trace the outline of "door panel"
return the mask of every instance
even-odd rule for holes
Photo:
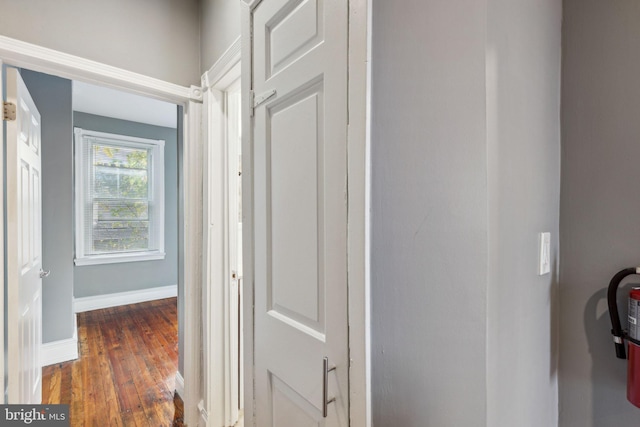
[[[346,146],[347,4],[341,0],[263,0],[253,11],[253,89],[257,97],[275,90],[276,95],[255,109],[253,124],[253,220],[255,304],[255,372],[256,424],[261,427],[348,426],[348,393],[347,250]],[[323,357],[328,357],[335,370],[329,373],[328,396],[337,398],[328,407],[328,417],[323,417]]]
[[[21,273],[24,274],[31,268],[31,247],[32,240],[30,234],[31,221],[29,217],[30,213],[29,207],[30,197],[30,165],[24,161],[20,161],[20,180],[19,184],[20,192],[20,198],[19,213],[21,217],[19,222],[19,226],[21,237],[19,244],[22,248],[22,256],[20,264],[22,268]]]
[[[16,121],[7,121],[7,269],[8,283],[7,338],[10,351],[8,355],[8,395],[9,403],[35,404],[41,402],[41,376],[40,353],[42,334],[41,313],[42,309],[40,272],[42,267],[41,161],[40,155],[41,141],[40,115],[25,85],[16,69],[8,68],[6,73],[7,101],[16,105]]]
[[[324,339],[324,283],[322,275],[324,246],[321,214],[318,203],[322,196],[322,159],[318,154],[322,152],[322,142],[317,121],[319,117],[318,92],[277,110],[271,109],[267,126],[270,130],[267,155],[270,159],[269,165],[271,222],[270,220],[271,277],[268,283],[270,304],[268,308],[272,314],[278,313],[292,325],[298,324],[305,325],[319,333],[318,338]]]
[[[302,396],[286,384],[275,375],[270,375],[270,395],[272,412],[271,417],[274,426],[283,427],[316,427],[321,425],[316,408],[312,405]]]
[[[299,58],[323,40],[323,27],[322,0],[306,0],[301,2],[297,1],[292,1],[287,4],[274,16],[266,23],[267,39],[267,47],[266,55],[268,77],[280,71]]]

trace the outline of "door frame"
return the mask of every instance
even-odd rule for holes
[[[183,106],[183,138],[184,162],[190,166],[183,169],[184,215],[183,241],[184,245],[184,293],[185,297],[184,334],[184,388],[185,424],[197,425],[199,414],[197,406],[200,400],[200,388],[201,374],[200,359],[201,345],[200,328],[201,322],[200,295],[203,273],[201,262],[203,249],[201,229],[202,223],[202,178],[203,164],[201,131],[202,109],[202,89],[196,86],[185,87],[133,72],[0,35],[0,63],[42,72],[64,78],[96,84],[143,95]],[[4,403],[4,363],[0,363],[1,403]],[[0,298],[0,319],[4,319],[4,302]],[[0,177],[4,176],[4,161],[0,165]],[[0,271],[4,270],[4,255],[0,259]],[[4,342],[4,328],[0,328],[0,341]],[[4,221],[3,208],[0,212],[0,220]]]
[[[347,265],[349,337],[348,342],[350,363],[349,376],[349,426],[354,427],[371,427],[370,342],[370,252],[370,84],[371,20],[372,0],[347,0],[349,17],[348,30],[348,82],[347,97],[348,119],[347,142],[347,190],[348,196]],[[243,253],[244,363],[244,417],[245,427],[255,426],[254,405],[254,311],[254,272],[253,219],[249,214],[253,208],[252,164],[253,120],[251,112],[252,69],[252,12],[263,0],[241,0],[241,37],[251,42],[242,44],[242,121]]]
[[[230,150],[226,128],[227,121],[226,94],[230,86],[241,78],[241,40],[237,38],[215,64],[202,76],[204,118],[203,135],[205,150],[204,193],[205,197],[204,208],[205,263],[206,267],[203,302],[204,322],[204,369],[205,381],[204,400],[206,413],[202,420],[212,426],[229,426],[235,417],[233,407],[238,399],[233,396],[240,385],[234,368],[240,361],[234,352],[233,337],[239,327],[232,317],[237,312],[231,305],[232,273],[230,269],[230,253],[232,249],[229,230],[231,204],[229,190]]]
[[[2,343],[0,346],[3,350],[0,354],[0,404],[5,404],[5,356],[4,345],[5,341],[4,326],[4,320],[5,316],[4,309],[5,304],[4,297],[4,285],[0,296],[0,343]],[[5,241],[4,229],[5,217],[5,207],[4,196],[0,202],[0,238]],[[4,283],[5,271],[5,252],[3,243],[0,247],[0,278]],[[4,99],[4,86],[1,82],[4,77],[4,72],[3,68],[4,64],[2,57],[0,55],[0,104]],[[0,188],[4,189],[4,150],[0,150]],[[6,134],[4,120],[0,122],[2,126],[2,139],[3,143]]]

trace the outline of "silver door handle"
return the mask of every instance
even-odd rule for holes
[[[39,274],[40,278],[44,278],[49,276],[51,272],[50,273],[50,270],[43,271],[45,270],[40,269],[40,273]]]
[[[329,362],[328,357],[324,357],[323,362],[323,407],[322,409],[323,413],[323,417],[326,418],[328,414],[328,405],[336,400],[335,396],[329,399],[328,394],[328,376],[329,372],[336,370],[336,366],[329,367]]]

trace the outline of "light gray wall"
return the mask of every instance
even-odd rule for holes
[[[55,0],[0,0],[0,34],[21,40],[183,85],[199,84],[200,78],[199,0]]]
[[[557,426],[557,277],[559,221],[560,158],[560,62],[561,0],[515,0],[459,1],[438,0],[398,2],[373,0],[372,51],[372,388],[374,426],[403,425],[454,427],[462,426]],[[552,232],[553,275],[537,276],[538,232]]]
[[[74,111],[74,126],[89,130],[127,135],[136,137],[165,140],[165,248],[166,256],[164,260],[135,262],[74,267],[74,296],[77,298],[178,284],[178,235],[177,231],[178,219],[177,130],[173,129],[82,113]]]
[[[201,25],[201,73],[208,71],[212,66],[240,35],[240,0],[201,0],[200,5],[201,9],[200,13]]]
[[[486,0],[409,0],[402,2],[373,0],[372,57],[372,244],[371,251],[372,405],[374,426],[427,426],[450,427],[485,425],[486,417],[487,239],[487,172],[485,70]]]
[[[74,332],[73,305],[73,253],[74,249],[73,236],[73,202],[72,191],[73,153],[71,141],[72,133],[72,88],[71,81],[48,75],[22,69],[21,74],[41,115],[42,121],[42,171],[43,219],[42,223],[43,255],[43,268],[51,271],[51,275],[43,280],[42,288],[43,296],[42,318],[43,330],[43,343],[71,338]]]
[[[562,1],[558,0],[489,0],[487,46],[487,109],[489,216],[488,344],[487,426],[549,427],[557,426],[558,416],[557,345],[559,205],[560,201],[560,98]],[[538,248],[538,232],[551,232],[552,242],[551,250],[552,274],[537,276]]]
[[[640,3],[633,0],[598,1],[594,0],[564,0],[563,36],[561,259],[560,294],[561,298],[560,359],[560,426],[568,427],[638,426],[640,411],[626,401],[626,362],[615,357],[606,302],[606,288],[612,276],[620,269],[640,265],[640,224],[637,213],[640,209],[640,119]],[[619,296],[624,300],[625,293],[620,289]],[[632,282],[639,283],[637,275]]]

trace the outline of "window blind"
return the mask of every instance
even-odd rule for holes
[[[124,252],[147,251],[153,249],[151,236],[152,192],[151,188],[152,176],[151,149],[129,147],[113,144],[92,138],[87,138],[88,148],[84,151],[85,157],[84,164],[89,166],[87,192],[85,202],[85,246],[88,254],[98,254]]]

